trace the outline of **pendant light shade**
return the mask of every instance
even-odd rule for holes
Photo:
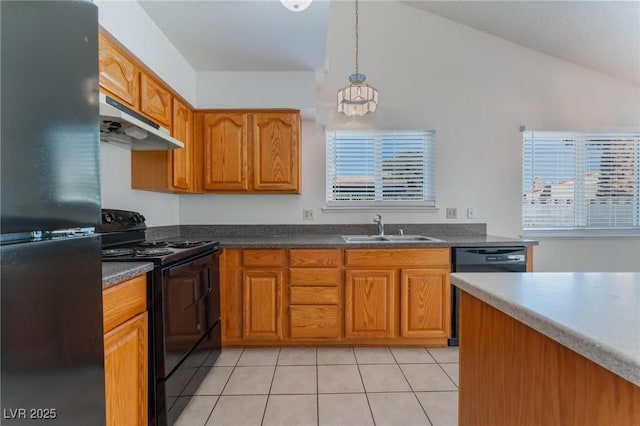
[[[355,0],[355,73],[350,75],[349,80],[350,84],[338,91],[337,98],[337,102],[338,112],[350,116],[363,116],[376,110],[379,102],[378,96],[378,91],[373,87],[364,83],[366,76],[358,72],[358,43],[359,39],[358,34],[358,0]]]
[[[312,0],[280,0],[283,5],[288,9],[295,12],[299,12],[305,10],[312,2]]]
[[[367,77],[363,74],[352,74],[349,78],[350,84],[338,91],[338,112],[342,113],[348,116],[363,116],[371,112],[375,112],[378,102],[378,91],[364,82]]]

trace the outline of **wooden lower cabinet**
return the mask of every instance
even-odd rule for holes
[[[346,277],[345,307],[346,325],[345,336],[349,338],[386,339],[392,338],[400,342],[421,341],[444,345],[450,334],[450,252],[449,248],[430,248],[428,249],[354,249],[345,251]]]
[[[243,300],[244,304],[243,327],[243,337],[249,339],[272,340],[277,340],[281,338],[281,320],[280,307],[281,305],[282,271],[256,271],[250,270],[243,272]]]
[[[103,291],[104,342],[104,351],[106,410],[106,424],[110,426],[122,425],[143,426],[148,425],[148,317],[146,305],[146,276],[141,276],[111,287]]]
[[[148,324],[147,313],[138,315],[104,335],[105,349],[105,374],[107,410],[107,425],[147,425],[147,336]]]
[[[293,249],[289,251],[288,309],[288,333],[287,337],[292,341],[316,341],[317,339],[334,341],[342,338],[342,296],[341,259],[342,249]]]
[[[448,309],[450,297],[449,270],[445,269],[401,269],[400,274],[400,333],[401,337],[412,338],[448,337],[450,332],[450,310]]]
[[[632,383],[468,293],[461,291],[460,296],[460,359],[459,426],[506,426],[519,425],[580,426],[584,425],[629,426],[640,426],[640,388]]]
[[[282,299],[285,271],[285,249],[224,249],[220,259],[220,275],[222,338],[223,344],[268,344],[282,339],[282,315],[283,306]]]
[[[340,331],[339,326],[340,322],[338,305],[291,305],[289,309],[290,332],[289,336],[293,339],[310,339],[319,338],[336,339],[340,337]]]
[[[395,287],[394,270],[347,270],[345,277],[345,338],[389,338],[393,336],[394,332],[395,303],[394,299]]]
[[[346,344],[425,345],[444,346],[450,333],[450,250],[446,248],[412,249],[225,249],[221,257],[221,282],[223,345],[316,344]]]

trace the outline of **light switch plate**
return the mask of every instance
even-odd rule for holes
[[[467,218],[470,219],[475,219],[476,215],[475,213],[475,209],[471,207],[468,207],[467,210]]]
[[[449,219],[456,219],[457,217],[457,209],[455,208],[446,208],[446,218]]]

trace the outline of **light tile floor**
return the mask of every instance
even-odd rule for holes
[[[315,348],[225,348],[208,376],[197,390],[176,424],[183,426],[247,426],[251,425],[300,426],[348,425],[443,426],[458,426],[458,348],[351,348],[319,347]]]

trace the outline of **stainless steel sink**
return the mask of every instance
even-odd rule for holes
[[[422,241],[439,242],[443,242],[443,240],[421,235],[387,235],[386,238],[393,242],[416,242]]]
[[[384,236],[376,235],[342,235],[342,238],[348,243],[385,243],[383,242],[394,243],[429,242],[443,242],[443,240],[421,235],[382,235]]]

